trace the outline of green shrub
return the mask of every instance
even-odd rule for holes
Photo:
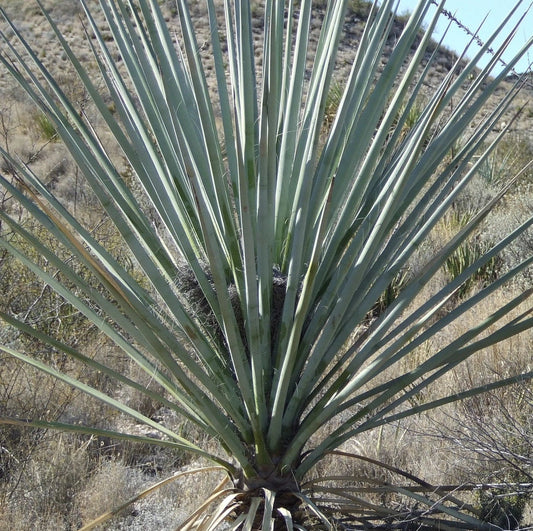
[[[348,9],[354,14],[364,20],[366,20],[371,10],[372,2],[363,0],[350,0],[348,4]]]
[[[447,258],[444,264],[444,269],[451,280],[455,279],[461,275],[465,270],[474,264],[489,251],[493,244],[484,240],[478,235],[462,244]],[[488,262],[484,264],[472,274],[468,278],[461,286],[456,294],[458,298],[463,298],[475,287],[480,288],[488,285],[496,279],[497,279],[501,270],[502,260],[500,256],[494,256]],[[472,219],[472,214],[468,213],[459,214],[455,211],[446,219],[447,229],[449,231],[456,232],[467,224]]]
[[[520,525],[525,504],[526,497],[523,495],[507,495],[500,492],[482,491],[478,495],[481,514],[480,516],[483,521],[493,524],[503,529],[520,529]]]
[[[59,139],[58,133],[56,128],[53,122],[44,113],[40,113],[36,115],[35,121],[36,125],[43,139],[49,141],[58,141]]]
[[[508,138],[504,139],[495,150],[483,163],[479,169],[479,174],[488,186],[500,187],[508,183],[512,177],[516,174],[533,159],[533,142],[528,138],[523,135],[511,134]],[[526,191],[533,181],[533,166],[521,176],[514,189],[519,193]]]

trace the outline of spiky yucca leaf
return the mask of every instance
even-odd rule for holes
[[[176,43],[155,0],[101,0],[98,7],[81,0],[99,79],[79,61],[50,15],[44,14],[98,113],[103,130],[121,152],[142,190],[142,200],[131,188],[97,131],[64,91],[2,8],[6,27],[0,61],[53,124],[139,267],[135,274],[125,268],[29,169],[2,149],[2,154],[16,170],[16,178],[0,177],[6,192],[57,240],[65,251],[90,273],[91,283],[25,228],[23,220],[2,210],[1,221],[26,244],[17,246],[5,236],[0,244],[90,321],[159,384],[159,393],[148,389],[6,313],[1,315],[9,324],[189,419],[218,441],[229,457],[216,456],[108,395],[6,345],[0,349],[60,379],[161,432],[161,444],[210,457],[229,472],[237,493],[225,498],[236,525],[272,527],[275,520],[296,527],[299,506],[305,504],[319,520],[327,521],[312,499],[299,492],[304,476],[326,455],[347,440],[378,426],[484,391],[486,386],[414,405],[408,400],[477,352],[532,327],[530,291],[507,302],[472,330],[435,349],[426,361],[412,369],[401,370],[401,361],[531,265],[533,255],[444,314],[439,312],[463,283],[533,225],[533,216],[434,294],[419,302],[425,286],[479,226],[506,190],[485,206],[404,283],[384,312],[369,320],[376,305],[493,150],[506,131],[493,138],[492,129],[508,111],[521,86],[520,79],[488,113],[485,106],[531,42],[495,76],[491,76],[513,33],[507,37],[484,69],[476,66],[505,27],[507,18],[471,61],[459,60],[429,96],[419,99],[437,52],[426,52],[441,8],[430,14],[432,2],[421,1],[407,22],[386,62],[383,54],[394,20],[394,0],[386,0],[373,6],[333,120],[326,108],[348,0],[327,2],[316,48],[310,46],[312,2],[264,0],[262,44],[256,50],[250,2],[206,0],[214,73],[207,75],[186,0],[177,0],[181,32]],[[309,439],[333,419],[336,427],[309,449]],[[473,517],[442,505],[444,514],[477,526]],[[44,257],[58,275],[32,261],[28,248]],[[94,15],[103,13],[113,42],[104,36]],[[36,420],[28,424],[64,429],[68,426]],[[383,385],[379,376],[393,368],[397,374]],[[209,527],[226,509],[197,524]],[[72,426],[72,430],[94,433],[92,427]],[[411,494],[420,503],[433,504],[431,499]],[[0,416],[0,423],[22,422]],[[116,51],[124,61],[115,65]],[[427,32],[420,31],[429,15]]]

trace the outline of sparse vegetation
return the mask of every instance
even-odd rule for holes
[[[488,251],[493,247],[493,243],[483,240],[478,236],[460,245],[446,260],[444,266],[444,270],[449,276],[451,281],[456,279],[479,260],[483,258]],[[499,277],[502,259],[498,256],[494,256],[469,276],[456,293],[457,297],[461,298],[468,294],[475,286],[479,287],[485,287]],[[454,210],[443,220],[445,227],[449,239],[472,220],[473,214],[467,211],[460,213]]]
[[[350,0],[348,3],[348,9],[356,15],[356,16],[360,17],[365,21],[370,13],[372,6],[372,2],[363,0]]]
[[[396,25],[389,16],[395,1],[384,0],[361,36],[355,58],[339,58],[346,21],[368,16],[370,2],[227,2],[206,2],[131,0],[45,2],[51,17],[17,0],[1,5],[5,25],[0,60],[22,90],[0,79],[14,103],[0,110],[0,528],[63,530],[96,525],[101,529],[254,529],[513,529],[533,523],[532,331],[533,224],[530,168],[513,179],[532,160],[533,150],[526,134],[506,139],[504,128],[522,96],[505,71],[495,80],[490,69],[435,54],[430,34],[439,16],[426,1]],[[17,16],[38,17],[39,29],[32,37],[55,43],[33,59],[28,24]],[[80,46],[72,13],[82,14],[95,54]],[[285,8],[294,15],[294,26],[285,20]],[[38,110],[31,111],[24,91]]]
[[[57,141],[58,137],[57,131],[52,121],[44,114],[38,113],[35,120],[38,127],[41,133],[43,138],[50,141]]]
[[[500,186],[504,185],[515,175],[533,159],[533,147],[531,139],[517,134],[510,134],[507,138],[503,140],[492,154],[481,166],[479,170],[480,175],[487,185],[492,186]],[[520,179],[515,186],[525,193],[530,192],[533,181],[533,168],[523,173]]]

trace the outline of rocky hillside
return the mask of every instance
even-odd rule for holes
[[[60,78],[65,78],[68,74],[67,60],[56,41],[53,33],[37,5],[26,0],[3,0],[2,5],[17,26],[39,51],[40,58],[54,70],[60,73]],[[360,0],[352,0],[346,18],[345,29],[338,57],[335,78],[340,84],[348,77],[370,7],[370,3]],[[91,62],[91,52],[83,25],[80,22],[82,11],[78,0],[45,0],[44,4],[48,8],[80,58]],[[204,2],[190,2],[193,21],[197,29],[199,51],[205,62],[207,70],[211,70],[211,58],[209,28],[207,22],[207,13]],[[438,50],[436,60],[427,80],[428,92],[452,69],[457,57],[451,50],[442,47]],[[533,75],[529,80],[517,101],[515,107],[526,105],[525,112],[517,127],[521,131],[533,136],[533,103],[527,104],[533,95]],[[262,35],[262,1],[252,0],[252,7],[255,15],[254,24],[256,35],[258,67],[261,65],[260,47]],[[310,41],[311,49],[317,41],[324,14],[324,0],[317,0],[312,19],[313,32]],[[179,39],[179,24],[174,0],[166,0],[160,3],[169,25],[174,29]],[[406,17],[398,17],[394,23],[384,57],[388,56],[393,48],[397,37],[401,33]],[[4,96],[9,96],[9,83],[3,75],[0,81]],[[510,76],[507,83],[502,86],[502,91],[509,90],[514,82],[514,76]],[[103,14],[97,21],[99,26],[107,36]],[[223,21],[222,0],[219,0],[221,25]],[[122,60],[117,53],[117,63]],[[89,0],[90,4],[98,0]],[[13,34],[8,30],[8,36]],[[427,57],[433,50],[429,50]]]
[[[0,78],[0,143],[19,157],[68,201],[75,204],[84,193],[77,171],[65,149],[56,137],[53,124],[37,110],[9,76],[3,74]],[[17,27],[37,52],[38,56],[54,74],[70,98],[98,129],[99,123],[98,116],[93,111],[86,91],[78,79],[47,21],[37,5],[26,0],[3,0],[2,5]],[[79,58],[97,78],[98,73],[90,46],[96,42],[83,23],[83,13],[78,0],[43,0],[45,5]],[[352,0],[346,19],[332,84],[333,99],[339,98],[344,84],[348,78],[369,11],[369,3],[359,0]],[[522,107],[521,117],[513,124],[511,131],[522,143],[533,144],[533,80],[531,76],[520,94],[513,103],[503,122],[508,121]],[[199,52],[204,62],[208,78],[213,69],[207,13],[204,2],[190,2],[192,16],[197,32]],[[432,93],[446,74],[453,68],[457,58],[451,50],[441,48],[436,50],[436,57],[426,79],[426,95],[422,94],[422,99]],[[252,0],[258,71],[260,77],[262,58],[260,52],[263,27],[261,1]],[[317,0],[313,13],[310,49],[317,42],[324,15],[325,0]],[[166,20],[179,41],[180,27],[174,0],[166,0],[161,3]],[[384,61],[391,52],[405,22],[405,17],[395,19],[384,54]],[[112,39],[101,11],[96,9],[96,22],[112,49]],[[511,75],[492,99],[493,105],[512,87],[516,80]],[[0,25],[10,41],[16,43],[13,30],[4,23]],[[112,155],[117,165],[121,162],[122,154],[118,150]],[[9,164],[0,160],[0,170],[10,172]],[[218,0],[220,21],[224,19],[222,0]],[[434,42],[426,55],[426,61],[437,46]],[[117,66],[123,64],[120,54],[115,52]],[[213,100],[217,98],[215,82],[212,86]],[[98,0],[87,0],[89,4],[97,5]]]

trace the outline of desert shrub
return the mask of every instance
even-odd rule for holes
[[[105,511],[114,509],[118,505],[125,502],[145,486],[148,479],[141,470],[126,466],[121,459],[108,459],[102,461],[89,479],[78,492],[75,500],[81,523],[88,522],[102,514],[102,509]],[[136,524],[141,520],[146,529],[170,529],[172,523],[177,520],[172,501],[169,496],[161,503],[157,503],[158,514],[150,514],[145,518],[138,508],[128,508],[121,513],[117,514],[115,520],[100,528],[112,530],[127,529],[140,529]],[[102,485],[113,485],[113,497],[109,496],[109,492],[102,488]],[[174,491],[174,495],[180,494]]]
[[[338,80],[334,79],[331,84],[328,93],[325,104],[325,126],[326,130],[330,128],[337,113],[344,92],[344,88],[342,84]]]
[[[530,484],[533,477],[533,448],[532,442],[533,426],[530,413],[533,404],[531,387],[527,385],[516,385],[504,391],[490,393],[483,399],[471,399],[456,409],[454,419],[455,429],[451,429],[449,435],[454,437],[459,447],[467,451],[471,458],[470,470],[477,474],[483,471],[487,483],[505,484],[509,483]],[[527,487],[523,492],[521,487],[516,487],[517,492],[522,492],[524,499],[533,494],[532,489]],[[500,363],[493,363],[493,370],[500,370],[505,360]],[[482,368],[483,373],[489,368]]]
[[[43,138],[48,141],[55,141],[59,139],[58,134],[54,124],[46,115],[40,113],[36,115],[35,120],[37,126]]]
[[[410,273],[408,269],[398,272],[392,281],[381,295],[377,301],[371,312],[371,317],[376,317],[385,312],[388,307],[392,305],[394,301],[398,298],[402,291],[408,284],[410,277]]]
[[[446,260],[444,264],[444,269],[451,280],[457,278],[469,267],[476,263],[494,245],[489,241],[482,239],[481,235],[478,235],[460,245]],[[457,297],[461,298],[467,295],[475,286],[480,287],[488,285],[498,277],[502,267],[502,257],[495,256],[474,272],[461,286],[457,292]],[[458,213],[455,209],[444,219],[445,230],[451,233],[455,233],[469,222],[472,216],[469,212]]]
[[[91,334],[96,329],[80,313],[69,305],[50,288],[12,256],[5,255],[0,264],[0,291],[3,295],[0,307],[2,311],[18,317],[31,326],[35,326],[40,331],[49,335],[54,335],[61,341],[68,341],[78,344],[88,341]],[[26,224],[27,230],[35,236],[47,241],[64,260],[68,261],[71,257],[61,249],[57,241],[41,227],[30,222]],[[37,253],[28,249],[37,263],[47,266],[47,261]],[[12,234],[9,238],[11,243],[16,245],[18,239],[17,235]],[[81,275],[87,275],[87,270],[80,266],[78,270]],[[56,273],[52,267],[51,274]],[[21,336],[22,341],[28,340]]]
[[[478,504],[479,503],[481,510],[481,518],[482,520],[495,525],[503,529],[520,529],[520,525],[525,505],[525,500],[524,496],[517,495],[511,496],[503,495],[498,492],[490,492],[480,491]]]
[[[357,16],[365,20],[367,19],[370,12],[372,6],[372,2],[363,0],[349,0],[348,7],[351,12]]]
[[[514,133],[502,141],[491,155],[484,161],[479,169],[479,174],[482,178],[485,184],[493,187],[504,186],[515,175],[533,159],[533,142],[526,135]],[[515,193],[519,194],[530,190],[533,179],[533,167],[527,170],[514,185]]]
[[[27,453],[18,464],[16,472],[0,484],[0,495],[4,501],[9,500],[6,511],[0,515],[0,528],[14,528],[26,531],[37,528],[49,531],[60,529],[71,529],[79,527],[79,517],[75,509],[75,495],[83,487],[95,465],[91,462],[86,451],[86,443],[77,437],[62,434],[50,436],[41,433],[36,444],[15,451],[17,455]]]
[[[533,206],[531,195],[521,192],[519,193],[514,193],[497,209],[489,216],[483,230],[482,238],[488,241],[495,241],[505,231],[511,230],[527,217]],[[501,253],[501,272],[503,273],[522,261],[526,256],[530,256],[533,249],[533,230],[528,230]],[[522,289],[528,289],[532,282],[533,278],[530,271],[526,270],[513,281]]]

